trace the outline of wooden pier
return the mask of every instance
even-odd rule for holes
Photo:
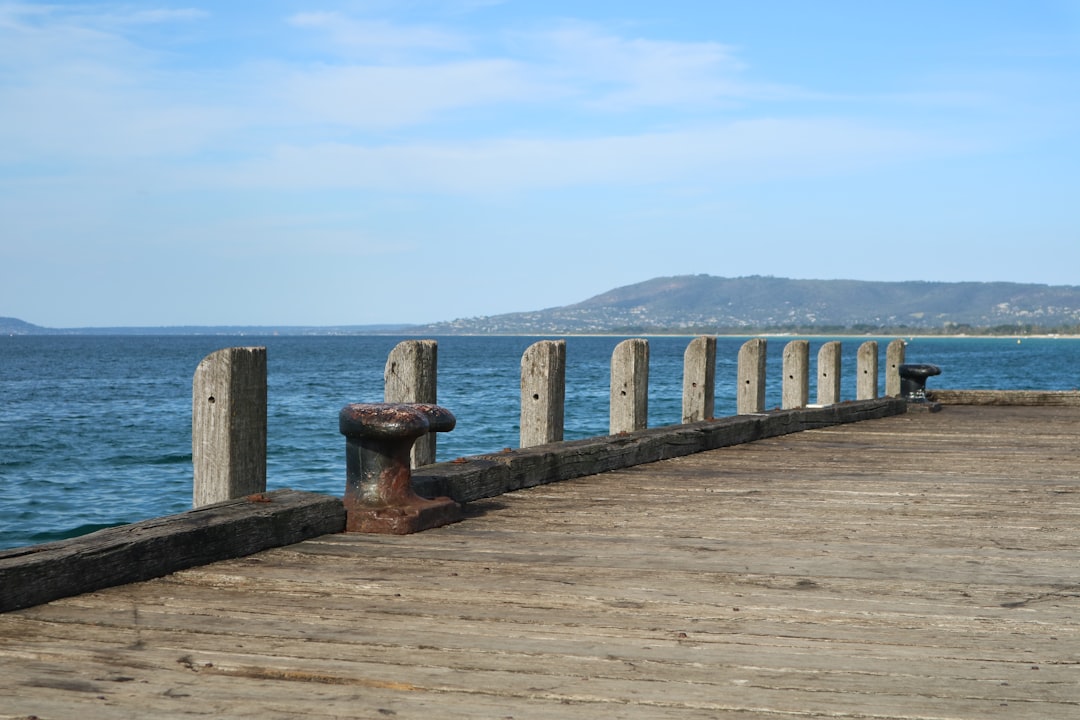
[[[280,719],[291,718],[649,718],[1080,718],[1080,407],[947,406],[939,413],[917,412],[796,433],[524,490],[472,503],[463,523],[409,536],[333,535],[0,615],[0,718],[78,719],[195,717]]]

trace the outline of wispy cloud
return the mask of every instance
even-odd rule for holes
[[[468,50],[470,46],[468,39],[459,33],[433,26],[409,25],[378,19],[356,19],[337,12],[306,12],[292,15],[287,21],[294,27],[318,33],[329,42],[334,51],[349,58],[366,58],[381,61],[392,61],[406,59],[425,51],[460,52]]]
[[[266,158],[213,175],[234,186],[302,189],[333,188],[482,195],[567,187],[660,185],[677,181],[706,184],[759,182],[772,179],[831,175],[927,152],[948,154],[963,150],[957,143],[898,130],[864,126],[840,119],[743,121],[685,131],[579,139],[503,139],[447,144],[417,143],[380,147],[335,143],[281,146]]]
[[[585,24],[573,23],[540,35],[535,39],[551,70],[578,87],[587,105],[615,110],[627,110],[642,107],[663,107],[712,105],[719,101],[745,98],[752,91],[738,79],[744,65],[737,57],[733,48],[715,42],[677,42],[621,37]]]
[[[315,33],[330,43],[314,46],[300,58],[251,48],[242,55],[223,54],[198,76],[174,69],[140,33],[147,24],[215,20],[196,9],[75,10],[71,8],[22,4],[0,6],[0,107],[0,159],[9,162],[49,161],[57,167],[78,168],[78,163],[183,160],[185,167],[167,170],[191,178],[229,178],[234,185],[297,187],[375,187],[461,193],[612,183],[697,182],[702,178],[805,176],[890,162],[914,153],[945,154],[964,150],[945,130],[921,137],[916,129],[857,115],[846,117],[822,95],[813,111],[781,114],[775,101],[809,97],[811,91],[749,79],[748,66],[734,47],[715,42],[670,41],[623,35],[588,23],[564,22],[528,33],[507,31],[495,48],[480,49],[464,33],[434,25],[412,25],[330,12],[304,12],[278,19],[278,30],[290,42]]]
[[[502,59],[480,59],[470,61],[408,66],[369,66],[359,65],[325,66],[294,70],[281,80],[279,98],[298,115],[313,123],[332,123],[359,129],[404,127],[438,119],[447,111],[512,103],[535,103],[545,98],[551,90],[535,82],[527,69],[515,61]]]

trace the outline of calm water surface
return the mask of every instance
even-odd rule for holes
[[[375,336],[247,337],[191,336],[0,336],[0,548],[43,542],[187,509],[191,502],[191,381],[200,359],[223,346],[266,345],[268,361],[268,486],[340,494],[344,486],[344,441],[337,431],[337,412],[348,402],[381,402],[384,365],[389,352],[402,338]],[[457,429],[438,437],[439,461],[518,446],[520,355],[539,338],[517,337],[439,337],[439,402],[457,415]],[[930,388],[1077,389],[1080,384],[1080,339],[916,338],[908,340],[907,362],[932,362],[943,367],[943,375],[930,380]],[[610,354],[621,337],[571,337],[567,339],[566,439],[607,434]],[[650,338],[650,427],[673,424],[680,420],[682,356],[690,337]],[[718,338],[716,415],[734,414],[737,352],[745,338]],[[790,338],[770,338],[767,406],[779,406],[781,349]],[[856,347],[867,338],[840,338],[844,344],[844,398],[854,399]],[[812,360],[825,338],[811,338]],[[881,338],[882,367],[887,338]]]

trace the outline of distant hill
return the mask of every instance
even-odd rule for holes
[[[211,335],[220,336],[319,335],[404,334],[414,326],[395,324],[339,326],[162,326],[128,327],[49,328],[36,325],[14,318],[0,317],[0,336],[5,335]]]
[[[614,289],[572,305],[535,311],[455,320],[422,326],[392,325],[337,326],[208,326],[57,329],[45,328],[13,318],[0,318],[0,334],[150,334],[287,335],[374,334],[417,335],[480,334],[570,334],[719,333],[748,334],[760,332],[841,333],[1013,333],[1056,332],[1080,334],[1080,287],[998,282],[878,282],[847,280],[806,280],[759,276],[728,278],[705,275],[688,275],[658,278]]]
[[[17,335],[44,334],[50,332],[48,329],[15,318],[5,317],[0,317],[0,335]]]
[[[1080,287],[998,282],[878,282],[847,280],[805,280],[760,276],[735,278],[696,275],[658,278],[612,290],[572,305],[536,311],[457,320],[413,329],[429,333],[513,333],[536,334],[675,332],[757,332],[770,330],[812,332],[870,331],[878,329],[943,332],[988,331],[1006,332],[1080,329]]]

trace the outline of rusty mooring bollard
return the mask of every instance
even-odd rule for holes
[[[460,506],[449,498],[424,499],[414,492],[411,483],[410,454],[415,440],[429,432],[447,432],[454,428],[457,420],[449,410],[432,404],[359,403],[344,406],[339,415],[339,430],[346,438],[346,470],[347,478],[344,502],[347,512],[346,531],[391,534],[410,534],[461,520]]]

